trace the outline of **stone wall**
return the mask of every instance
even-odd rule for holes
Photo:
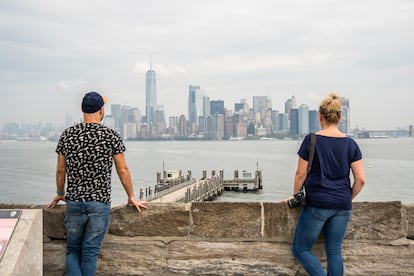
[[[307,275],[290,254],[290,249],[293,231],[300,209],[290,209],[283,203],[274,203],[202,202],[183,204],[150,204],[149,209],[139,213],[132,207],[113,207],[111,221],[99,259],[98,275]],[[343,253],[347,275],[414,275],[414,246],[413,235],[414,205],[403,205],[399,202],[358,202],[353,205],[353,213],[344,242]],[[65,208],[62,204],[54,209],[49,209],[43,206],[30,206],[34,208],[42,208],[44,212],[44,275],[63,275],[65,267],[65,231],[63,223]],[[323,237],[315,247],[314,252],[325,262]]]

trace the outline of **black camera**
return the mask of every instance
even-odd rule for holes
[[[292,199],[288,200],[288,204],[289,208],[294,208],[300,206],[300,205],[305,206],[306,204],[306,200],[304,191],[303,189],[298,192],[299,193],[294,194]]]

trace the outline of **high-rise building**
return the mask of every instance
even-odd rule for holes
[[[305,104],[301,104],[299,108],[298,114],[299,118],[298,122],[299,126],[299,135],[302,136],[303,136],[309,133],[309,106]]]
[[[118,132],[118,133],[122,133],[122,126],[123,122],[122,117],[122,108],[121,104],[112,104],[111,107],[111,114],[113,118],[114,122],[114,130]]]
[[[277,110],[272,110],[271,113],[272,130],[273,133],[275,133],[279,131],[279,111]]]
[[[244,103],[235,103],[234,106],[234,112],[237,113],[240,111],[243,111],[244,105]]]
[[[164,109],[162,105],[157,105],[156,109],[154,113],[154,124],[156,127],[157,134],[165,133],[167,126],[165,118],[165,114]]]
[[[156,108],[157,103],[156,90],[156,75],[154,70],[152,70],[152,65],[150,61],[150,69],[146,73],[146,121],[149,125],[154,123],[154,116]]]
[[[224,101],[220,100],[216,100],[214,101],[210,101],[210,111],[211,115],[219,114],[223,114],[224,116]]]
[[[339,121],[339,125],[338,127],[340,131],[346,134],[349,134],[350,132],[350,116],[349,99],[342,97],[341,98],[341,120]]]
[[[135,107],[132,107],[128,105],[124,105],[121,109],[121,132],[120,132],[123,139],[127,140],[136,138],[138,135],[139,130],[139,126],[141,122],[141,113],[139,109]]]
[[[245,114],[249,113],[249,107],[247,101],[245,99],[241,99],[240,102],[241,103],[235,103],[234,106],[234,112],[240,114]]]
[[[187,136],[188,132],[187,131],[187,120],[185,116],[186,115],[182,115],[184,114],[180,115],[178,123],[178,135],[182,137],[183,137]]]
[[[289,135],[294,136],[298,136],[299,134],[299,110],[296,108],[291,108],[290,111],[289,115],[290,127]]]
[[[284,132],[288,132],[290,128],[289,121],[289,114],[287,113],[280,113],[279,116],[279,131]]]
[[[112,116],[113,115],[105,115],[103,122],[104,125],[110,128],[115,129],[114,124],[115,126],[115,122]]]
[[[174,129],[174,133],[177,132],[178,126],[178,117],[176,116],[170,116],[169,119],[169,128],[170,128]]]
[[[188,119],[190,123],[198,125],[198,117],[204,115],[204,102],[203,97],[205,96],[203,91],[200,88],[200,86],[195,86],[191,85],[189,86],[188,107]]]
[[[208,96],[203,96],[203,112],[202,116],[205,118],[206,118],[211,115],[210,108],[210,100]]]
[[[293,95],[291,99],[288,99],[285,103],[285,113],[288,114],[290,113],[290,109],[295,108],[297,108],[296,101],[296,99],[294,95]]]
[[[235,136],[235,126],[234,117],[232,116],[228,116],[227,113],[224,119],[224,138],[228,139],[229,138]]]
[[[309,132],[316,132],[320,130],[319,116],[319,112],[316,110],[310,110],[309,113]]]
[[[271,109],[271,102],[269,102],[269,100],[267,96],[253,96],[253,111],[257,117],[258,113],[259,115],[259,120],[261,123],[264,119],[266,115],[267,110],[270,109]]]
[[[210,129],[210,138],[214,139],[215,140],[220,140],[224,138],[224,115],[222,114],[218,114],[216,113],[211,117],[212,125]]]

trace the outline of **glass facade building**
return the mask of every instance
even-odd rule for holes
[[[146,121],[149,125],[154,123],[154,117],[156,109],[157,102],[156,89],[156,76],[155,71],[153,71],[150,65],[150,69],[146,74]]]
[[[205,95],[204,94],[202,90],[201,91],[200,86],[195,86],[191,85],[189,86],[188,107],[188,118],[189,122],[194,124],[198,124],[198,117],[204,115],[204,103],[203,99]]]

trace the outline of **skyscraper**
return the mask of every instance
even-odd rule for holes
[[[289,114],[290,113],[290,109],[293,108],[297,108],[296,101],[296,99],[294,95],[293,95],[291,99],[288,99],[285,103],[285,113]]]
[[[260,122],[263,122],[264,119],[267,111],[270,107],[271,109],[271,102],[269,102],[269,100],[267,96],[253,96],[253,110],[256,116],[258,113],[260,116]]]
[[[290,127],[289,135],[292,136],[298,136],[299,134],[299,110],[296,108],[291,108],[290,111],[289,115]]]
[[[350,132],[350,114],[349,103],[349,99],[342,97],[341,98],[341,120],[339,121],[339,125],[338,127],[340,131],[346,134],[349,134]]]
[[[181,114],[178,121],[178,136],[185,137],[183,136],[187,136],[187,118],[186,120],[185,115]]]
[[[223,114],[224,116],[224,101],[220,100],[213,100],[215,101],[210,101],[210,109],[211,115],[219,114]]]
[[[156,108],[157,103],[156,92],[156,75],[154,70],[152,70],[152,65],[150,61],[150,70],[146,72],[146,121],[149,125],[154,123],[154,116]]]
[[[203,96],[203,114],[202,116],[206,118],[211,115],[210,108],[210,101],[208,96]]]
[[[188,119],[190,123],[197,124],[198,122],[198,117],[204,115],[204,104],[203,97],[205,96],[203,91],[200,88],[200,86],[195,86],[191,85],[189,86],[188,107]]]
[[[299,108],[299,135],[303,136],[309,133],[309,106],[305,104],[301,104]]]
[[[111,107],[111,114],[114,120],[114,128],[118,133],[122,133],[122,128],[123,124],[122,117],[122,106],[119,104],[112,104]]]
[[[158,134],[165,132],[167,126],[165,118],[164,106],[162,105],[158,105],[155,107],[154,116],[154,123],[153,123],[155,126]]]
[[[319,112],[316,110],[310,110],[309,113],[309,132],[316,132],[320,130],[319,116]]]

